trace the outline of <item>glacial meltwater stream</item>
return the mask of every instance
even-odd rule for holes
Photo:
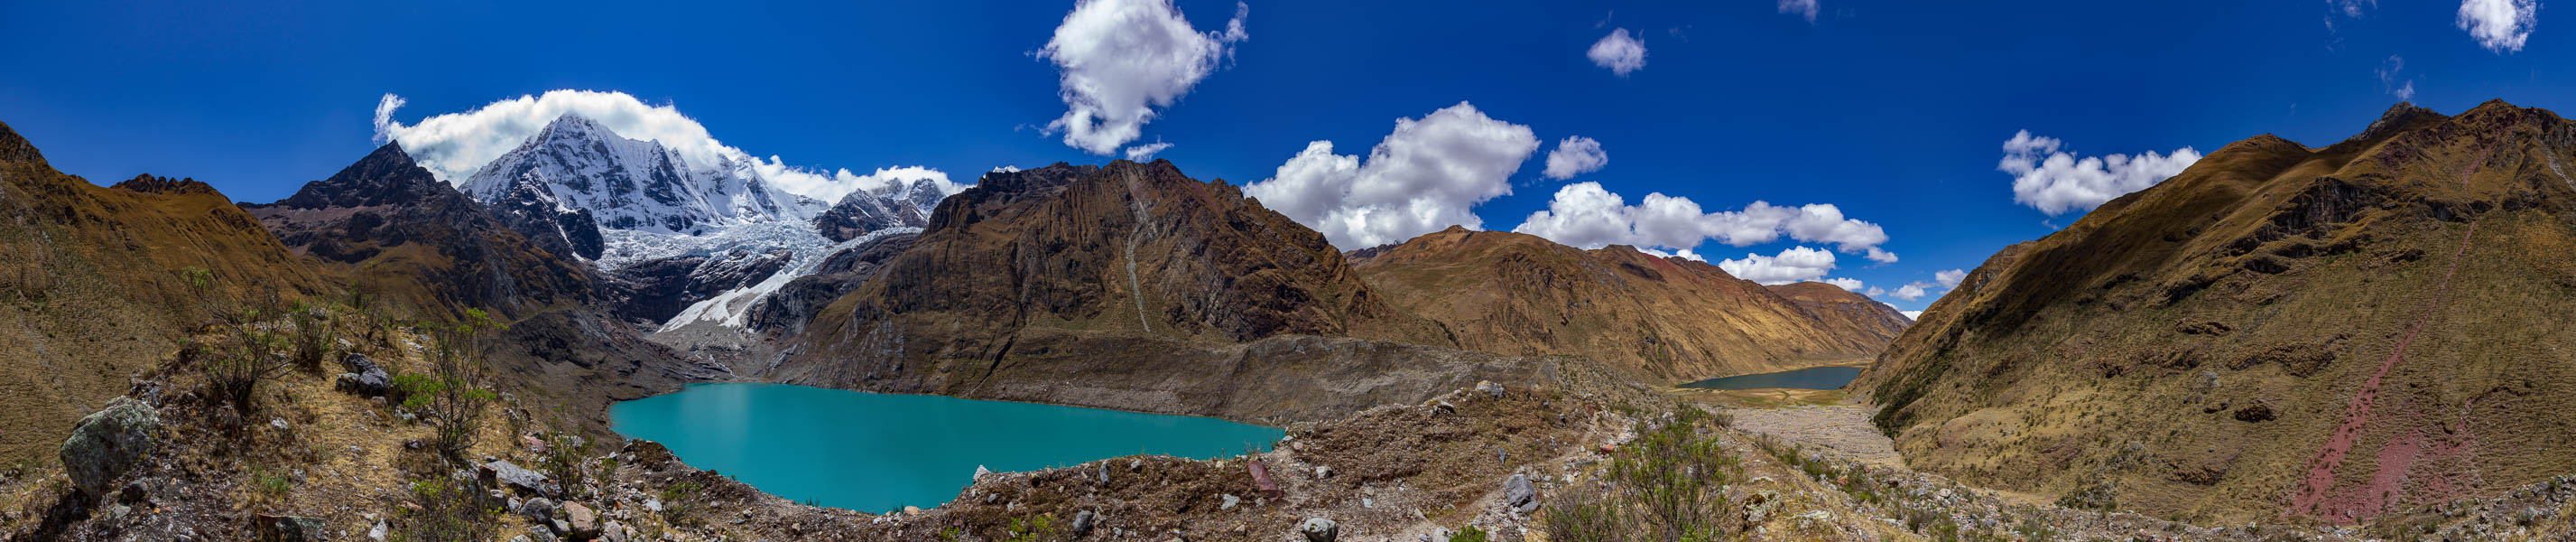
[[[692,385],[680,392],[619,403],[610,409],[614,430],[628,437],[660,442],[690,466],[716,471],[788,500],[879,513],[907,506],[935,507],[956,497],[980,465],[997,472],[1038,470],[1127,455],[1152,454],[1204,459],[1268,449],[1285,431],[1212,418],[1150,414],[1038,404],[962,399],[942,396],[878,394],[778,384],[720,383]]]

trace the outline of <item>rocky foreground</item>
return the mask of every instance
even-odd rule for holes
[[[82,420],[61,449],[61,467],[14,466],[0,482],[0,539],[25,540],[430,540],[439,521],[469,520],[469,539],[506,541],[883,540],[1032,541],[1038,540],[1575,541],[1665,540],[1655,529],[1679,523],[1632,498],[1682,487],[1693,531],[1719,540],[2409,540],[2561,539],[2576,531],[2567,518],[2576,500],[2576,477],[2561,477],[2488,500],[2454,502],[2358,527],[2296,524],[2197,526],[2116,511],[2116,503],[2036,499],[1968,487],[1891,462],[1884,436],[1870,442],[1866,413],[1853,406],[1723,409],[1593,376],[1567,375],[1535,387],[1481,383],[1418,403],[1384,405],[1330,421],[1299,423],[1270,451],[1208,461],[1133,455],[1038,472],[982,473],[949,504],[880,515],[794,503],[683,462],[652,441],[589,443],[507,397],[494,405],[461,466],[435,456],[429,412],[389,399],[395,377],[418,369],[420,349],[400,338],[401,348],[343,359],[329,376],[299,372],[279,378],[250,416],[203,396],[190,372],[163,370],[137,379],[128,395]],[[477,487],[464,502],[437,498],[439,487]]]

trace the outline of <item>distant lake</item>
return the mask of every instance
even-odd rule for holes
[[[1816,367],[1783,372],[1740,375],[1716,378],[1685,384],[1681,387],[1732,390],[1775,388],[1814,389],[1839,389],[1856,379],[1862,368],[1858,367]]]
[[[779,384],[717,383],[690,385],[680,392],[614,404],[611,408],[613,430],[628,437],[660,442],[693,468],[713,470],[788,500],[877,513],[913,506],[931,509],[956,497],[981,465],[995,472],[1032,471],[1121,456],[1149,454],[1206,459],[1265,449],[1284,435],[1284,430],[1212,418],[1150,414],[1098,409],[921,395],[878,394]]]

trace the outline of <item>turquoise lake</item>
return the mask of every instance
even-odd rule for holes
[[[914,506],[931,509],[956,497],[980,465],[997,472],[1030,471],[1123,456],[1145,454],[1207,459],[1266,449],[1285,434],[1282,429],[1202,417],[1163,415],[1026,403],[973,400],[941,396],[879,394],[779,384],[719,383],[690,385],[680,392],[614,404],[610,411],[614,430],[627,437],[660,442],[690,466],[719,472],[787,500],[876,513]]]
[[[1783,372],[1742,375],[1715,378],[1685,384],[1681,387],[1733,390],[1775,388],[1814,389],[1839,389],[1856,379],[1862,368],[1858,367],[1816,367]]]

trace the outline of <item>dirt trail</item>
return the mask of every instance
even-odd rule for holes
[[[2339,522],[2349,522],[2375,514],[2397,494],[2404,475],[2419,447],[2410,440],[2390,444],[2397,449],[2383,451],[2383,459],[2396,459],[2394,468],[2387,464],[2376,465],[2380,470],[2368,486],[2333,494],[2338,470],[2344,463],[2361,429],[2373,419],[2373,408],[2386,375],[2400,363],[2416,338],[2448,301],[2453,279],[2475,235],[2479,220],[2472,219],[2437,286],[2432,298],[2409,326],[2389,355],[2348,403],[2344,418],[2311,461],[2301,491],[2293,497],[2289,507],[2291,512]],[[2462,185],[2466,187],[2492,147],[2461,174]]]

